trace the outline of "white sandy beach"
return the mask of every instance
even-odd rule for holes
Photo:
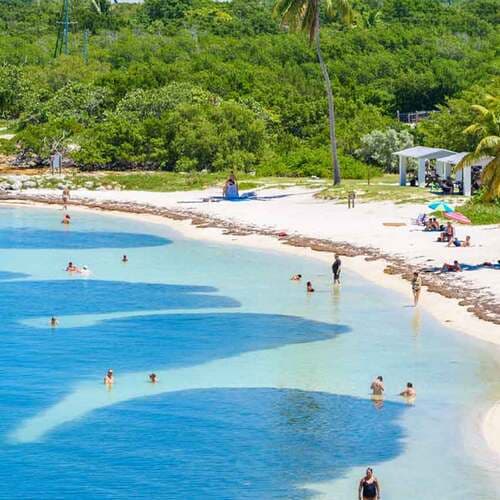
[[[442,266],[443,262],[451,262],[455,259],[462,263],[479,264],[486,261],[495,262],[500,258],[500,226],[481,226],[473,227],[456,225],[457,234],[462,240],[467,235],[471,235],[473,247],[467,248],[448,247],[435,241],[437,233],[425,233],[410,220],[426,210],[426,205],[380,202],[360,204],[349,210],[346,205],[315,199],[312,192],[297,187],[285,190],[268,189],[259,193],[264,199],[230,202],[201,202],[205,198],[221,193],[217,190],[165,193],[126,191],[91,191],[81,190],[72,192],[73,199],[142,204],[179,211],[186,210],[190,212],[260,229],[272,229],[307,237],[343,242],[362,247],[372,247],[391,257],[398,257],[412,265],[421,267]],[[481,320],[458,304],[459,300],[446,298],[436,293],[427,293],[424,288],[419,306],[429,312],[444,325],[482,340],[500,345],[500,326]],[[329,266],[334,258],[330,253],[313,251],[307,248],[284,245],[276,238],[254,234],[246,236],[224,235],[222,230],[217,228],[198,229],[187,221],[168,220],[168,224],[188,238],[207,239],[223,243],[256,247],[272,251],[282,251],[320,259]],[[409,283],[398,276],[384,273],[385,260],[368,261],[360,257],[342,257],[343,265],[380,285],[392,288],[408,296],[409,304],[412,300]],[[452,280],[460,290],[474,289],[493,300],[500,306],[500,275],[497,269],[484,269],[449,274],[446,279]],[[500,454],[500,401],[484,418],[483,430],[489,446]],[[165,224],[166,218],[152,215],[119,213],[121,215]],[[61,196],[59,191],[43,190],[28,190],[25,194]],[[384,222],[406,224],[398,227],[382,225]]]

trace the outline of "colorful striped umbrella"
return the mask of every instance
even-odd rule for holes
[[[447,218],[455,221],[462,224],[471,224],[471,221],[464,215],[458,212],[448,212],[443,215]]]

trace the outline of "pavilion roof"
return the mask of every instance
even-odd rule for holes
[[[409,158],[420,159],[436,159],[448,156],[455,154],[454,152],[445,149],[435,148],[420,146],[414,146],[416,147],[409,148],[393,153],[393,155],[401,156]]]

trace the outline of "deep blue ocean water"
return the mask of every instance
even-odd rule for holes
[[[477,431],[477,417],[498,395],[498,350],[442,327],[426,314],[408,307],[410,299],[365,282],[361,277],[345,271],[343,288],[331,291],[329,269],[317,261],[187,240],[165,227],[112,216],[74,212],[70,229],[60,225],[60,211],[0,207],[0,461],[0,499],[141,498],[168,499],[309,498],[322,494],[326,498],[355,498],[356,483],[367,466],[373,466],[384,487],[383,499],[500,499],[495,462]],[[373,405],[368,390],[372,377],[383,373],[388,393],[383,406]],[[408,379],[414,381],[419,395],[415,405],[407,405],[397,395]],[[318,292],[308,297],[302,284],[290,282],[289,277],[297,271],[312,280]],[[91,268],[91,276],[69,275],[63,270],[69,260]],[[103,374],[112,366],[117,382],[110,392],[102,384]],[[161,380],[154,387],[146,381],[148,372],[157,371]],[[53,314],[61,323],[55,330],[48,323]],[[123,254],[130,256],[127,265],[120,261]]]

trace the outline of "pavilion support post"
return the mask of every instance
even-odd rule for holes
[[[441,178],[443,178],[445,173],[445,165],[442,161],[436,160],[436,171],[437,175]]]
[[[399,166],[400,182],[400,186],[406,186],[406,180],[407,182],[406,176],[407,172],[407,158],[403,156],[399,155]]]
[[[471,168],[469,165],[468,167],[464,167],[463,170],[462,174],[463,178],[462,183],[463,181],[463,192],[464,196],[471,196],[472,192],[471,186],[472,184],[472,178],[471,180],[472,174]]]
[[[419,187],[424,187],[425,185],[426,165],[426,160],[422,158],[421,158],[419,159],[418,160],[418,181]]]

